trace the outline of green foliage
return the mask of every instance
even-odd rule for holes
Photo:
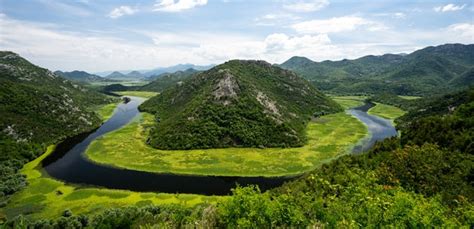
[[[205,227],[236,228],[291,227],[297,228],[314,227],[344,228],[349,227],[379,228],[384,227],[408,228],[443,227],[455,228],[472,226],[474,222],[474,215],[472,175],[474,168],[474,157],[457,144],[448,149],[432,144],[413,145],[401,143],[399,138],[392,138],[376,144],[367,154],[343,156],[299,178],[269,192],[261,193],[258,187],[237,187],[231,196],[220,201],[216,206],[204,204],[193,209],[189,209],[177,206],[149,206],[138,208],[114,209],[95,216],[80,218],[73,215],[67,218],[63,217],[53,221],[30,222],[22,217],[14,219],[5,225],[20,225],[24,226],[31,225],[55,225],[84,227],[84,221],[89,227],[100,228],[109,228],[142,226],[146,228],[171,227]],[[471,114],[471,103],[458,106],[454,113],[445,117],[469,118]],[[456,127],[448,126],[447,128],[464,128],[463,123]]]
[[[380,56],[367,56],[353,60],[315,62],[303,57],[293,57],[280,66],[294,71],[298,74],[314,83],[317,88],[331,93],[342,94],[357,94],[364,93],[377,94],[385,92],[401,95],[424,95],[439,94],[467,87],[474,82],[473,72],[474,62],[474,45],[448,44],[435,47],[428,47],[406,55],[400,55],[388,54]]]
[[[233,195],[228,201],[224,201],[218,208],[219,212],[220,223],[230,228],[257,228],[290,226],[299,227],[304,227],[308,220],[305,217],[303,209],[298,208],[298,207],[291,197],[287,195],[282,195],[278,196],[273,199],[268,193],[261,193],[258,187],[249,186],[244,188],[237,188],[233,190]]]
[[[408,145],[401,149],[396,150],[378,155],[378,157],[382,157],[381,162],[376,170],[379,178],[379,182],[389,185],[399,185],[409,190],[429,196],[440,194],[443,200],[451,205],[456,202],[468,200],[470,201],[474,200],[474,187],[468,181],[474,168],[474,155],[443,150],[434,145],[425,144],[421,146],[412,146]]]
[[[453,151],[474,154],[474,87],[469,90],[452,95],[448,95],[439,100],[433,100],[428,109],[421,110],[415,110],[409,113],[397,120],[399,126],[402,131],[402,143],[413,143],[419,145],[425,143],[434,143]],[[411,119],[415,121],[407,121]]]
[[[151,130],[149,143],[153,146],[162,149],[220,148],[232,146],[263,147],[278,147],[301,146],[305,143],[304,129],[312,114],[318,111],[328,113],[333,113],[341,110],[340,106],[319,92],[302,79],[298,77],[293,73],[271,65],[265,62],[235,60],[226,63],[188,79],[182,84],[166,90],[160,95],[145,102],[140,106],[141,110],[155,114],[157,121],[155,128]]]
[[[2,203],[5,198],[25,186],[26,182],[23,176],[18,173],[23,164],[37,157],[46,150],[46,146],[70,136],[89,131],[97,127],[101,121],[94,112],[89,112],[87,108],[91,106],[107,103],[109,99],[99,93],[88,90],[52,73],[48,70],[36,66],[12,52],[0,52],[0,99],[1,103],[0,110],[0,193]]]

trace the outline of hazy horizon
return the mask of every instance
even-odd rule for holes
[[[353,59],[367,55],[380,55],[388,53],[409,53],[422,48],[450,43],[474,44],[474,25],[472,17],[474,7],[471,1],[394,1],[388,2],[356,1],[305,0],[250,1],[244,0],[195,0],[115,1],[99,2],[91,0],[60,1],[56,0],[9,1],[0,0],[0,49],[16,52],[36,64],[52,70],[97,72],[143,70],[188,63],[196,65],[219,64],[231,59],[261,59],[273,63],[281,63],[293,56],[304,56],[315,61]]]

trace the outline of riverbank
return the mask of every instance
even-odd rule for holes
[[[307,129],[308,142],[305,146],[297,148],[267,148],[263,149],[251,148],[236,148],[189,150],[159,150],[151,147],[146,144],[147,129],[153,124],[153,116],[143,112],[140,116],[123,128],[105,135],[92,142],[85,154],[90,160],[97,163],[116,167],[148,172],[161,173],[224,176],[241,176],[245,177],[258,176],[270,177],[281,176],[291,176],[307,172],[328,161],[349,152],[356,143],[367,135],[367,129],[360,121],[348,114],[342,113],[328,115],[309,123]]]
[[[13,195],[5,206],[0,209],[0,217],[10,218],[22,214],[27,218],[36,219],[42,219],[55,218],[61,216],[66,209],[70,210],[74,215],[83,214],[97,214],[104,210],[109,208],[124,207],[133,205],[137,206],[178,204],[190,207],[203,203],[215,203],[220,200],[228,197],[222,196],[207,196],[195,194],[184,194],[141,192],[137,192],[125,190],[116,190],[79,184],[71,184],[52,178],[45,170],[42,166],[43,161],[54,152],[57,146],[53,145],[48,147],[46,152],[34,160],[24,165],[20,172],[27,178],[28,185],[18,192]],[[103,174],[95,174],[99,176]]]
[[[387,119],[391,120],[392,123],[397,118],[405,114],[406,112],[399,108],[394,106],[379,103],[375,103],[376,105],[368,110],[367,114],[378,116]]]

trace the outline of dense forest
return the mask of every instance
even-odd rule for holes
[[[341,107],[316,89],[305,80],[299,77],[292,72],[273,66],[263,61],[249,61],[233,60],[196,75],[188,80],[165,91],[161,94],[143,103],[140,107],[141,111],[145,111],[155,115],[157,122],[155,128],[151,130],[149,144],[157,148],[166,149],[220,148],[232,146],[263,147],[279,147],[300,146],[305,143],[304,131],[306,124],[314,113],[325,114],[342,111]]]
[[[472,139],[474,124],[474,89],[460,93],[448,95],[444,98],[465,98],[461,105],[455,100],[450,103],[443,103],[443,98],[427,99],[429,104],[440,104],[440,111],[426,115],[412,111],[406,114],[414,118],[404,129],[401,138],[391,138],[378,143],[367,153],[341,157],[304,176],[273,190],[263,193],[256,187],[236,188],[228,199],[220,202],[216,205],[202,204],[194,208],[188,208],[178,205],[135,207],[120,209],[111,209],[93,216],[77,215],[67,209],[61,218],[50,220],[43,220],[32,222],[20,216],[8,222],[7,226],[43,228],[58,227],[120,228],[139,227],[151,228],[208,227],[252,228],[267,227],[329,227],[333,228],[360,227],[378,228],[383,227],[471,227],[474,223],[474,185],[474,156],[470,146],[466,146],[466,141],[446,141],[446,139]],[[436,133],[436,138],[419,127],[421,123],[430,122],[435,118],[445,129]],[[412,136],[408,142],[405,136]],[[402,116],[398,122],[404,121]]]
[[[101,124],[99,117],[88,108],[98,105],[107,103],[112,100],[99,93],[89,90],[71,82],[45,69],[35,66],[15,53],[9,52],[0,52],[0,99],[1,103],[0,110],[0,191],[0,197],[1,205],[5,205],[9,196],[26,185],[24,177],[18,171],[27,162],[34,159],[44,152],[47,146],[60,141],[68,137],[93,130]]]
[[[378,94],[387,92],[400,95],[423,95],[442,94],[443,92],[466,88],[474,82],[473,70],[474,66],[474,45],[451,44],[437,46],[421,49],[409,54],[387,54],[380,56],[367,56],[352,60],[314,62],[304,57],[293,57],[280,65],[284,68],[291,70],[314,83],[317,88],[326,92],[338,94]]]

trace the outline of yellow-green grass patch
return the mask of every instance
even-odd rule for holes
[[[115,102],[115,103],[108,104],[100,107],[96,111],[99,116],[103,122],[107,120],[112,116],[114,112],[116,107],[117,107],[119,103]]]
[[[349,152],[356,143],[367,135],[367,129],[365,125],[351,115],[344,113],[340,113],[328,115],[309,123],[306,130],[308,139],[306,146],[295,148],[267,148],[263,149],[253,148],[232,148],[185,150],[160,150],[153,148],[146,144],[147,130],[153,123],[153,115],[142,112],[142,116],[121,129],[107,134],[92,142],[86,152],[86,156],[91,160],[97,163],[135,170],[162,173],[206,175],[227,176],[283,176],[300,174],[312,170],[323,163]]]
[[[143,91],[116,91],[118,92],[113,92],[115,93],[124,96],[134,96],[146,98],[150,98],[160,93],[155,92]]]
[[[363,105],[366,102],[364,102],[367,97],[368,96],[330,96],[334,101],[341,105],[344,109],[348,109],[359,106]]]
[[[394,106],[378,103],[376,103],[376,105],[370,109],[369,108],[368,114],[379,116],[384,118],[389,119],[393,122],[393,120],[405,114],[406,112],[399,108]]]
[[[416,96],[405,96],[399,95],[400,98],[407,100],[414,100],[419,99],[422,97]]]
[[[41,161],[48,155],[54,151],[54,146],[50,146],[45,154],[28,163],[22,168],[21,173],[26,175],[28,184],[24,189],[14,194],[10,199],[8,205],[0,210],[0,214],[6,215],[9,218],[22,214],[29,218],[40,219],[59,217],[67,208],[75,214],[96,214],[108,208],[132,206],[134,205],[141,206],[147,204],[161,205],[166,204],[181,204],[191,207],[201,203],[215,203],[219,200],[227,197],[213,196],[208,196],[193,194],[175,194],[157,193],[149,192],[145,193],[122,190],[114,190],[102,188],[91,188],[80,186],[71,185],[51,178],[41,168]]]

